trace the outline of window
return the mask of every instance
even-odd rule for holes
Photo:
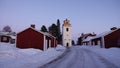
[[[3,41],[7,41],[7,37],[3,37]]]
[[[69,28],[66,28],[66,31],[69,31]]]
[[[117,44],[119,47],[120,45],[120,39],[118,39]]]

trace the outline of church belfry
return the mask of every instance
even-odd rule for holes
[[[66,46],[72,46],[72,42],[71,33],[71,26],[70,21],[66,19],[65,21],[64,19],[64,23],[62,27],[62,34],[63,32],[62,36],[63,34],[62,41],[63,45]]]

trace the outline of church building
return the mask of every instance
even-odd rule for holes
[[[66,19],[66,21],[65,19],[62,27],[62,30],[63,36],[62,41],[64,46],[72,46],[72,42],[71,33],[71,26],[70,21]]]

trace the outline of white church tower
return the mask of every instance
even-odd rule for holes
[[[66,19],[65,21],[64,19],[64,23],[62,27],[62,34],[63,32],[62,42],[64,46],[72,46],[72,42],[71,33],[71,26],[70,21]]]

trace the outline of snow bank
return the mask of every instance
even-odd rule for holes
[[[55,59],[59,56],[65,51],[65,47],[64,47],[60,45],[59,45],[55,48],[50,48],[47,50],[43,52],[43,51],[36,49],[31,48],[27,49],[20,49],[15,47],[15,45],[8,44],[4,43],[0,43],[0,67],[3,68],[36,68],[41,66],[45,64],[50,62],[51,61]]]
[[[37,53],[41,53],[40,52],[42,53],[44,51],[32,48],[27,48],[29,49],[19,49],[18,51],[24,54],[29,55],[33,55]]]
[[[98,54],[100,54],[100,56],[104,57],[106,59],[110,62],[118,66],[119,68],[120,66],[120,48],[111,48],[105,49],[107,48],[102,48],[95,46],[81,46],[81,47],[89,50],[94,52]]]
[[[66,47],[65,46],[57,45],[57,47],[55,49],[58,51],[62,51],[66,49]]]

